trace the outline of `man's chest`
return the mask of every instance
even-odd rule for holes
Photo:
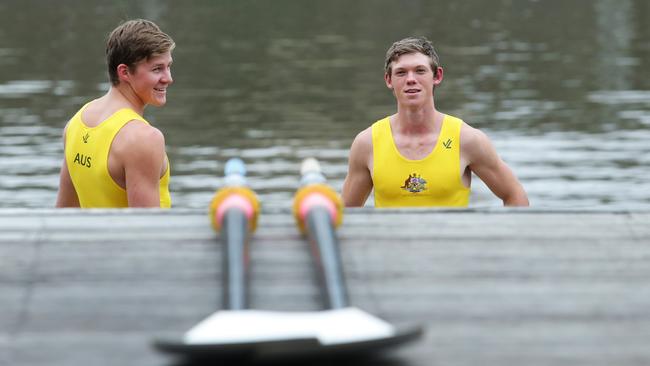
[[[426,135],[428,136],[416,137],[394,136],[394,140],[395,146],[400,154],[404,157],[411,160],[419,160],[423,159],[432,153],[437,144],[439,135],[437,134]]]

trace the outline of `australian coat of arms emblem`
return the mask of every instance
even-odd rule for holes
[[[426,185],[427,181],[417,174],[413,173],[414,174],[409,174],[408,178],[405,180],[404,185],[399,188],[401,188],[412,193],[417,193],[427,190]]]

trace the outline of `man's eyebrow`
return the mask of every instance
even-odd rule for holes
[[[154,63],[153,66],[164,66],[168,64],[170,64],[170,66],[173,62],[173,60],[168,61],[170,62],[164,62],[162,61]]]

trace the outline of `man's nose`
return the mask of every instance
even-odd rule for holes
[[[416,81],[415,74],[414,72],[409,71],[407,74],[407,79],[406,79],[408,83],[412,83]]]
[[[169,84],[173,83],[173,79],[172,77],[171,70],[168,69],[165,73],[164,76],[163,81]]]

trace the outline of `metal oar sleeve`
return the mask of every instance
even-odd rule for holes
[[[328,309],[337,309],[344,308],[349,306],[349,300],[346,288],[338,242],[330,214],[326,208],[318,206],[314,206],[307,214],[308,235],[311,243],[314,261],[317,268],[320,280],[322,284],[321,288]]]
[[[232,310],[243,310],[248,308],[249,304],[248,282],[249,284],[248,253],[249,247],[247,238],[248,232],[248,219],[242,210],[235,208],[231,208],[225,214],[222,224],[222,229],[221,234],[224,252],[223,259],[223,305],[225,309]]]

